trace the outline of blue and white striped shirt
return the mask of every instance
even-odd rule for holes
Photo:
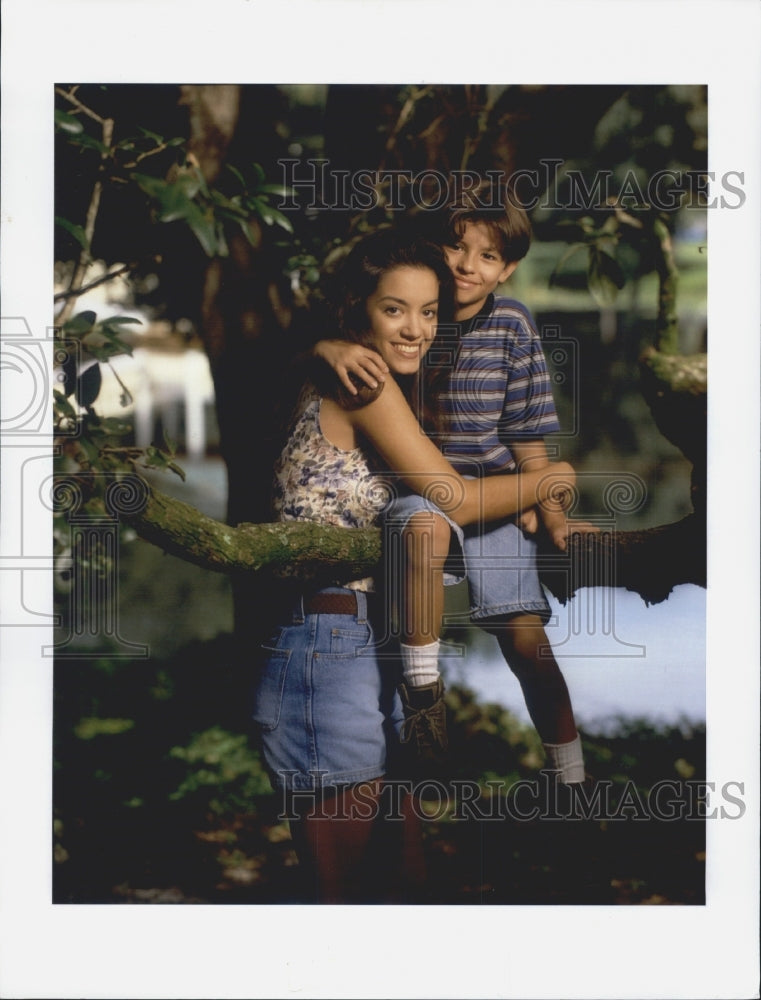
[[[516,470],[516,463],[509,446],[510,441],[540,438],[559,429],[548,370],[540,338],[530,314],[522,304],[509,298],[491,296],[478,316],[463,324],[456,340],[444,330],[435,343],[437,349],[446,351],[448,343],[453,353],[453,369],[439,400],[443,412],[442,431],[436,441],[453,466],[462,474],[477,475]]]

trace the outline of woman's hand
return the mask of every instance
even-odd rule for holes
[[[342,383],[352,395],[357,395],[357,389],[350,376],[354,375],[372,389],[377,388],[378,384],[384,382],[389,369],[378,353],[372,349],[356,343],[338,339],[320,341],[313,347],[313,353],[335,371]]]

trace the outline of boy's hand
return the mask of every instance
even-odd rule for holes
[[[527,534],[535,534],[539,531],[540,525],[539,516],[536,507],[525,510],[518,515],[516,520],[519,527]]]
[[[373,389],[386,380],[385,376],[389,371],[388,367],[377,352],[362,345],[338,339],[320,341],[313,348],[314,355],[320,358],[334,370],[342,383],[352,395],[357,395],[357,390],[349,375],[353,374]]]
[[[550,539],[555,546],[562,551],[566,551],[569,537],[599,533],[599,528],[590,522],[570,520],[561,511],[546,510],[542,508],[542,521],[545,529]]]

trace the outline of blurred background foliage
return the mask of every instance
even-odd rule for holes
[[[648,486],[644,502],[619,518],[620,528],[646,527],[678,519],[690,510],[689,464],[658,432],[639,390],[638,358],[654,337],[657,295],[651,248],[640,230],[623,226],[613,248],[619,292],[590,285],[590,252],[568,254],[569,246],[611,216],[604,208],[568,205],[568,173],[610,172],[613,192],[632,176],[643,189],[658,170],[705,172],[707,164],[707,96],[703,87],[451,87],[279,86],[207,87],[66,85],[56,95],[56,275],[65,319],[76,315],[84,274],[94,261],[120,273],[118,311],[142,316],[147,329],[164,322],[185,347],[203,343],[211,367],[217,406],[208,414],[207,458],[187,462],[180,433],[176,457],[189,476],[161,478],[160,487],[229,522],[265,520],[263,498],[270,459],[285,400],[284,374],[292,357],[324,329],[319,308],[319,271],[350,238],[372,225],[398,220],[401,213],[382,201],[371,212],[281,208],[284,159],[326,158],[334,170],[535,170],[547,182],[532,213],[536,241],[506,290],[529,305],[541,330],[559,338],[563,351],[548,351],[562,424],[561,456],[588,473],[635,472]],[[239,583],[183,563],[126,534],[119,543],[117,619],[123,635],[148,645],[149,659],[125,660],[119,643],[102,636],[72,635],[72,584],[63,572],[56,583],[63,643],[55,670],[55,896],[59,902],[272,902],[304,899],[285,826],[249,734],[249,648],[238,611],[251,607],[251,593]],[[432,902],[703,902],[704,827],[696,822],[541,824],[459,822],[446,819],[427,824]],[[665,778],[705,775],[703,730],[626,720],[613,734],[584,733],[589,769],[597,779],[633,780],[644,789]],[[536,735],[498,706],[478,704],[466,689],[449,692],[459,774],[482,781],[536,776],[539,759]],[[699,203],[666,212],[679,268],[680,349],[686,354],[705,350],[706,209]],[[104,323],[97,317],[68,332],[102,348]],[[104,332],[133,348],[142,334],[110,322]],[[91,375],[85,401],[96,414],[99,387]],[[592,494],[581,497],[585,511],[596,510]]]
[[[208,642],[191,644],[167,660],[115,661],[107,659],[68,662],[57,671],[55,717],[55,901],[62,903],[310,903],[310,887],[301,882],[280,797],[272,791],[249,733],[247,714],[251,673],[228,633]],[[455,686],[448,691],[453,768],[450,780],[480,783],[485,819],[467,811],[458,818],[453,784],[446,798],[423,803],[424,841],[429,876],[424,892],[414,902],[449,904],[699,904],[704,902],[705,823],[696,818],[650,819],[618,818],[523,820],[489,800],[523,780],[539,782],[542,753],[536,733],[497,704],[480,704],[469,690]],[[634,793],[647,807],[649,791],[660,781],[704,781],[705,732],[702,726],[655,726],[647,720],[627,718],[601,735],[582,731],[588,770],[598,782],[609,783],[609,817]]]

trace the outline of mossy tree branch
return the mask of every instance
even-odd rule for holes
[[[206,569],[224,573],[269,573],[289,567],[299,567],[330,574],[338,569],[349,579],[377,573],[383,552],[380,529],[348,529],[301,522],[229,526],[203,514],[191,505],[146,486],[145,503],[137,509],[119,513],[141,537],[167,552]],[[677,523],[639,531],[608,533],[571,539],[567,553],[545,547],[540,560],[541,579],[558,599],[565,602],[584,586],[622,586],[637,593],[649,604],[666,599],[673,587],[684,582],[705,586],[705,569],[703,549],[704,528],[699,517],[693,515]]]
[[[244,571],[255,572],[293,566],[343,567],[353,575],[363,576],[380,562],[381,555],[380,533],[378,529],[347,529],[330,527],[307,522],[287,522],[264,524],[244,524],[232,527],[203,514],[191,505],[147,486],[147,500],[141,509],[119,514],[141,537],[168,552],[203,568],[224,573]]]

